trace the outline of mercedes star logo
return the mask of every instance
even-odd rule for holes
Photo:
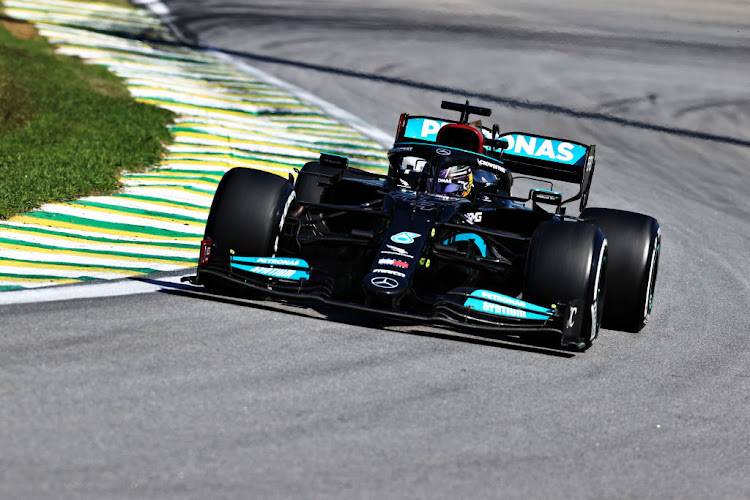
[[[371,284],[375,286],[380,288],[389,289],[393,289],[399,286],[399,282],[394,278],[381,276],[377,276],[372,278],[371,279]]]

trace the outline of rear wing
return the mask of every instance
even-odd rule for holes
[[[461,123],[460,121],[438,118],[427,116],[410,116],[404,113],[401,116],[395,142],[414,142],[435,143],[437,139],[438,133],[444,125]],[[485,127],[484,128],[477,121],[474,125],[481,129],[486,138],[491,136],[491,130]]]
[[[585,208],[595,165],[595,146],[550,137],[534,135],[518,132],[504,133],[499,139],[507,141],[508,145],[501,153],[499,157],[508,169],[515,174],[526,175],[578,184],[581,188],[576,195],[564,201],[563,203],[581,199],[581,210]]]
[[[485,154],[499,159],[514,174],[523,175],[572,183],[580,186],[579,192],[562,204],[581,199],[581,210],[586,206],[595,164],[595,146],[562,139],[519,132],[511,132],[500,135],[496,125],[492,130],[475,123],[485,137]],[[401,114],[395,143],[403,142],[436,143],[439,130],[444,126],[461,122],[426,116],[412,116]],[[489,139],[505,140],[509,145],[504,149],[488,147]]]
[[[583,183],[587,170],[587,162],[593,163],[595,147],[571,141],[516,132],[503,134],[499,139],[508,141],[508,145],[502,152],[502,162],[515,173],[579,184]]]

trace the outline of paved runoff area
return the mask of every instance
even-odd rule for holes
[[[63,54],[78,56],[88,63],[102,65],[123,78],[135,99],[172,110],[178,115],[171,129],[173,139],[161,164],[144,173],[123,173],[121,191],[111,196],[92,196],[69,202],[48,204],[0,223],[0,290],[10,290],[133,276],[192,267],[196,264],[200,241],[214,192],[224,172],[234,167],[256,168],[287,177],[323,151],[347,155],[354,166],[378,171],[388,165],[382,146],[353,127],[333,117],[281,86],[220,54],[184,47],[150,10],[138,8],[120,8],[109,5],[59,1],[4,0],[6,15],[31,22]]]

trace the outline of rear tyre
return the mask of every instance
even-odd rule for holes
[[[567,302],[580,299],[584,301],[581,331],[583,340],[588,348],[598,333],[601,323],[605,295],[603,292],[607,277],[607,245],[602,231],[593,225],[577,222],[548,221],[539,225],[533,234],[528,253],[524,283],[523,298],[529,302],[548,307],[558,302]]]
[[[602,230],[608,242],[609,274],[608,286],[606,291],[608,302],[604,310],[603,327],[630,332],[639,332],[648,321],[653,306],[654,290],[657,276],[661,244],[660,228],[657,220],[649,216],[632,212],[601,208],[588,208],[581,213],[581,217]]]
[[[292,183],[279,176],[263,171],[244,168],[234,168],[224,175],[214,196],[206,225],[205,238],[211,238],[213,245],[210,262],[228,260],[230,251],[246,256],[274,256],[278,248],[279,236],[281,227],[295,194]],[[203,276],[200,281],[209,289],[218,291],[221,287],[209,276]]]

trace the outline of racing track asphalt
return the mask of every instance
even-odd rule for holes
[[[590,203],[652,213],[662,224],[664,248],[652,322],[639,335],[606,331],[586,354],[562,355],[543,342],[530,346],[508,341],[470,340],[443,330],[376,328],[366,318],[306,311],[267,303],[255,305],[168,293],[0,307],[0,497],[387,498],[740,498],[750,497],[750,323],[750,269],[748,265],[750,130],[750,9],[740,1],[593,2],[514,1],[374,2],[331,0],[310,5],[300,0],[237,2],[175,0],[167,2],[180,26],[203,43],[246,55],[248,62],[327,99],[391,134],[401,111],[440,115],[439,100],[448,97],[490,106],[503,130],[524,130],[596,143],[598,162]]]

